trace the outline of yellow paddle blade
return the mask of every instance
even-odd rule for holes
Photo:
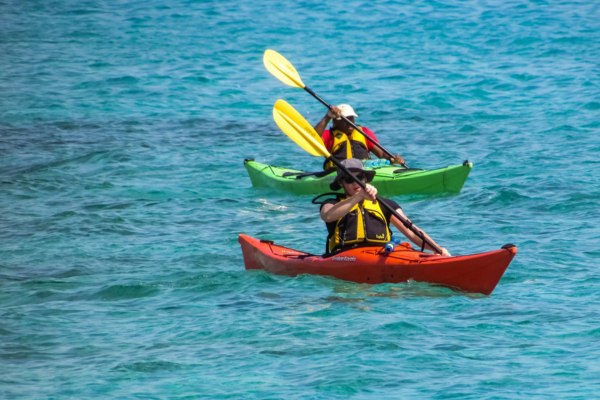
[[[279,80],[288,85],[294,87],[304,88],[305,86],[295,68],[284,56],[273,50],[268,49],[264,52],[263,61],[266,69]]]
[[[292,140],[307,152],[315,156],[322,156],[327,158],[331,156],[326,148],[321,138],[308,121],[286,101],[280,99],[276,101],[273,110],[273,117],[276,123],[283,132]]]

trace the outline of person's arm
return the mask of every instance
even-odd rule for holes
[[[400,164],[404,164],[405,162],[404,158],[401,155],[397,154],[392,157],[388,155],[378,146],[370,141],[371,140],[366,139],[368,148],[377,158],[389,160],[391,163]],[[363,132],[377,143],[379,143],[378,139],[373,131],[366,127],[362,127]]]
[[[374,146],[369,150],[379,158],[388,160],[393,164],[404,164],[405,162],[404,158],[401,155],[397,154],[392,157],[391,157],[380,148],[376,146]]]
[[[329,122],[332,118],[338,118],[339,116],[340,111],[337,107],[333,106],[325,115],[314,127],[315,131],[320,135],[322,135],[325,129],[326,129]]]
[[[377,192],[377,189],[373,186],[367,183],[366,187],[366,191],[363,191],[361,187],[355,194],[335,204],[328,203],[323,204],[320,215],[323,221],[327,223],[336,221],[344,217],[355,205],[364,200],[375,200]]]
[[[391,221],[395,227],[417,246],[423,247],[423,240],[418,236],[410,229],[405,226],[399,219],[392,215]],[[404,213],[400,207],[396,211],[400,216],[404,217],[407,221],[411,223],[414,229],[420,231],[427,240],[442,250],[442,255],[447,256],[451,256],[450,252],[445,248],[440,246],[425,232],[421,229],[408,218]],[[425,243],[424,249],[435,251],[432,247]]]
[[[385,154],[381,148],[375,145],[373,145],[370,149],[370,150],[377,158],[384,159],[389,159],[389,157]]]

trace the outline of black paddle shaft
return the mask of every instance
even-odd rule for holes
[[[419,237],[422,241],[430,246],[436,253],[442,254],[442,250],[428,239],[425,236],[422,232],[414,227],[412,223],[405,218],[400,215],[395,209],[382,199],[378,196],[376,196],[377,201],[381,204],[388,210],[410,230]],[[330,156],[329,159],[341,170],[347,175],[353,178],[354,181],[360,185],[362,189],[366,191],[366,184],[355,176],[333,156]]]
[[[366,138],[370,142],[381,149],[385,153],[390,157],[394,159],[394,155],[391,152],[364,132],[355,124],[344,116],[340,117],[349,124]],[[324,105],[330,110],[334,107],[328,103],[313,91],[313,90],[306,86],[303,88],[316,99]],[[406,168],[408,168],[403,162],[401,165]]]

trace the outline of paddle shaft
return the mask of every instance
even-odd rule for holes
[[[443,254],[442,250],[437,246],[432,243],[422,232],[414,227],[413,224],[399,214],[395,209],[382,199],[378,196],[376,196],[377,201],[393,214],[398,220],[402,222],[405,227],[406,227],[419,237],[423,242],[422,248],[425,244],[429,245],[436,253]],[[352,177],[354,181],[360,185],[362,189],[366,191],[366,184],[355,176],[344,166],[334,157],[332,156],[328,158],[340,169],[347,175]]]
[[[340,117],[349,124],[361,134],[370,142],[374,145],[378,147],[391,158],[394,158],[394,156],[391,152],[364,132],[355,124],[347,118],[343,116]],[[330,110],[334,109],[332,105],[328,103],[307,86],[304,86],[304,90],[305,90],[316,99],[328,108]],[[404,168],[408,168],[406,164],[403,163],[401,164]]]

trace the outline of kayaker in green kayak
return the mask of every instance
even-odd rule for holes
[[[374,132],[367,127],[361,126],[360,129],[373,140],[367,140],[367,138],[341,117],[343,116],[353,123],[358,116],[352,107],[347,104],[341,104],[332,107],[318,123],[314,127],[315,131],[321,136],[325,145],[329,152],[339,160],[354,158],[361,160],[370,159],[369,152],[381,159],[386,159],[393,163],[400,164],[404,164],[404,158],[400,155],[389,156],[378,146],[372,142],[379,142]],[[325,170],[336,168],[331,161],[327,161],[324,166]],[[332,121],[332,128],[326,129],[329,121]]]
[[[369,183],[376,173],[372,170],[365,170],[361,161],[352,157],[341,162],[353,175],[366,184],[366,191],[356,182],[338,168],[336,179],[329,185],[332,190],[343,188],[344,193],[339,195],[334,199],[325,200],[321,205],[320,214],[328,229],[327,246],[327,252],[332,253],[359,245],[367,244],[383,246],[391,240],[390,222],[407,238],[422,249],[435,250],[413,231],[420,231],[432,245],[441,249],[441,255],[450,256],[448,250],[438,245],[428,235],[409,220],[395,201],[388,199],[380,199],[393,207],[397,213],[411,224],[413,229],[409,229],[385,207],[382,207],[376,198],[377,189]]]

